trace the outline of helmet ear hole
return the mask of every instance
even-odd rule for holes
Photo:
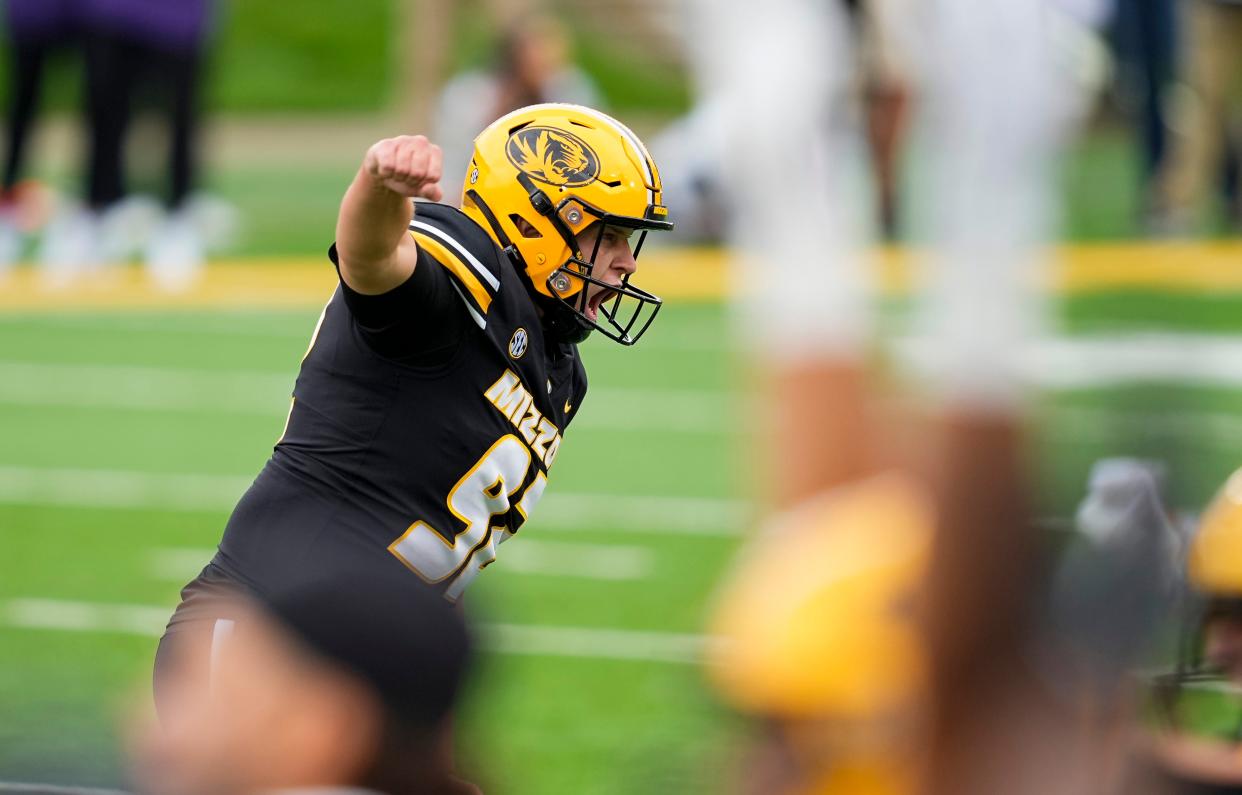
[[[509,218],[524,238],[531,239],[543,238],[543,234],[523,217],[516,213],[510,213]]]

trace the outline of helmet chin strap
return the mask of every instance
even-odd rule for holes
[[[466,192],[467,197],[477,206],[492,228],[504,254],[509,258],[527,291],[534,301],[546,333],[549,338],[559,343],[577,344],[585,340],[594,329],[565,302],[547,296],[536,290],[525,267],[522,255],[503,229],[493,211],[473,189]],[[523,186],[538,193],[550,207],[550,201],[544,192],[535,187],[527,177]],[[557,224],[560,220],[553,212],[552,221]],[[540,210],[532,194],[532,204]],[[576,244],[571,244],[571,250],[576,251]]]

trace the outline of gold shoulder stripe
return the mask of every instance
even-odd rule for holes
[[[483,313],[488,312],[492,296],[472,270],[458,257],[438,241],[426,234],[410,230],[418,246],[449,271],[468,292]]]

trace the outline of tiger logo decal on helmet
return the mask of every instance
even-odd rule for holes
[[[579,343],[595,330],[624,345],[633,345],[650,326],[663,301],[631,283],[627,275],[618,284],[594,268],[607,227],[634,241],[631,254],[637,260],[648,231],[671,230],[658,168],[637,135],[615,119],[594,109],[576,105],[549,103],[520,108],[491,123],[475,140],[473,156],[464,179],[461,207],[510,258],[542,313],[544,329],[556,341]],[[582,251],[578,240],[595,241],[593,250]]]
[[[507,158],[517,169],[538,181],[557,187],[576,187],[586,185],[596,179],[599,173],[599,159],[595,153],[581,138],[566,131],[549,127],[525,127],[510,136],[506,149]]]

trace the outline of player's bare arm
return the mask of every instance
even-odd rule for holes
[[[369,148],[358,172],[342,200],[336,228],[336,241],[341,277],[351,289],[364,294],[381,294],[393,289],[409,278],[416,266],[417,244],[406,231],[414,211],[412,199],[417,197],[438,201],[443,197],[440,186],[442,157],[440,148],[421,135],[396,137],[378,141]]]

